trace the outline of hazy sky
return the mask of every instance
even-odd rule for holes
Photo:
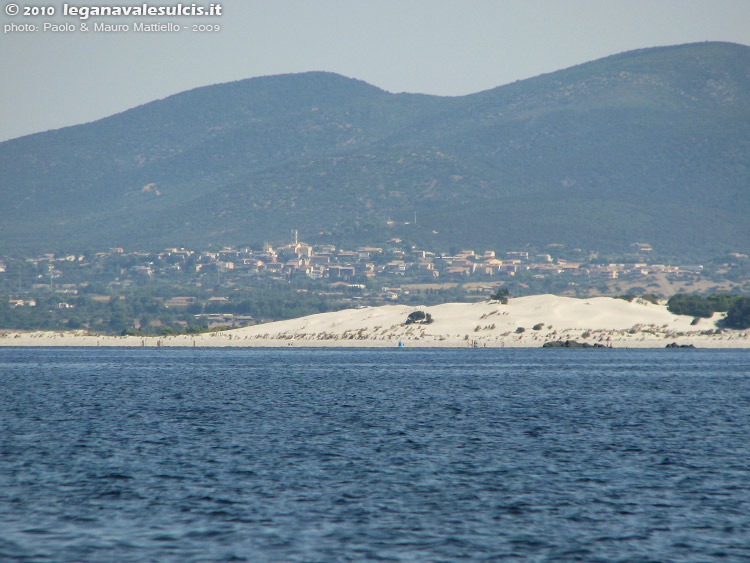
[[[98,119],[153,100],[199,86],[264,75],[317,70],[331,71],[366,81],[392,92],[416,92],[443,95],[468,94],[631,49],[712,40],[728,41],[750,45],[750,0],[216,0],[222,7],[221,17],[129,17],[80,19],[62,15],[64,0],[1,0],[0,15],[0,101],[0,140]],[[219,32],[137,32],[132,29],[135,23],[219,24]],[[6,15],[13,2],[23,11],[26,5],[54,7],[55,16]],[[57,32],[41,30],[44,23],[89,24],[90,31]],[[129,32],[108,33],[92,31],[95,23],[129,24]],[[38,32],[5,31],[8,24],[37,25]],[[67,0],[70,6],[96,6],[96,0]],[[109,0],[98,5],[133,5],[133,0]],[[162,0],[151,0],[151,6],[176,5]]]

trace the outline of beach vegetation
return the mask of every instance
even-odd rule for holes
[[[497,289],[495,293],[491,295],[490,299],[493,301],[497,301],[507,305],[510,293],[508,289],[503,287]]]
[[[713,315],[714,311],[710,303],[705,299],[698,295],[678,294],[671,297],[667,303],[667,309],[671,312],[678,315],[684,315],[696,317],[709,318]]]
[[[659,297],[652,293],[643,293],[640,297],[634,293],[627,293],[629,294],[620,295],[615,298],[632,302],[637,299],[640,299],[647,302],[655,304],[659,304]]]
[[[716,293],[718,294],[713,294],[707,297],[707,300],[711,305],[714,311],[721,312],[728,312],[732,307],[741,297],[740,295],[724,293]]]
[[[432,317],[430,313],[426,313],[420,310],[412,311],[408,316],[404,324],[408,325],[415,323],[424,324],[428,324],[432,323]]]
[[[713,294],[705,298],[698,295],[682,294],[677,294],[671,297],[667,303],[667,307],[670,312],[680,315],[685,315],[702,318],[709,318],[713,316],[714,312],[728,312],[741,297],[740,295],[723,293]]]
[[[745,329],[750,328],[750,297],[740,297],[735,300],[728,311],[723,324],[728,328],[739,329]]]

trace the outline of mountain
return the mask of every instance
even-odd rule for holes
[[[431,247],[467,246],[498,249],[554,243],[605,250],[623,248],[634,241],[649,242],[658,250],[682,256],[707,256],[750,248],[750,47],[726,43],[703,43],[632,51],[471,95],[455,97],[389,93],[361,81],[321,72],[255,78],[188,91],[91,123],[0,142],[0,254],[10,251],[68,251],[120,246],[149,249],[177,245],[237,244],[286,238],[293,228],[307,241],[326,236],[358,242],[374,242],[397,236]]]

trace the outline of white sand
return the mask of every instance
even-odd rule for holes
[[[401,342],[408,347],[469,347],[539,347],[547,341],[568,340],[621,347],[663,347],[671,343],[717,348],[750,348],[750,330],[713,332],[722,314],[715,314],[713,319],[701,319],[697,325],[691,325],[692,317],[671,314],[664,306],[637,300],[632,302],[606,297],[579,299],[549,295],[512,298],[506,306],[496,302],[450,303],[427,307],[396,305],[338,311],[221,332],[167,337],[122,337],[87,335],[83,332],[0,332],[0,346],[323,346],[367,346],[392,347]],[[432,314],[432,324],[404,324],[408,314],[416,309]],[[517,334],[517,327],[523,327],[525,331]],[[541,323],[543,327],[537,330],[532,327]]]

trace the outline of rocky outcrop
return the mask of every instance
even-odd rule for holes
[[[579,342],[571,340],[564,341],[553,341],[544,343],[542,347],[545,348],[605,348],[608,346],[598,343],[591,344],[584,342]]]

